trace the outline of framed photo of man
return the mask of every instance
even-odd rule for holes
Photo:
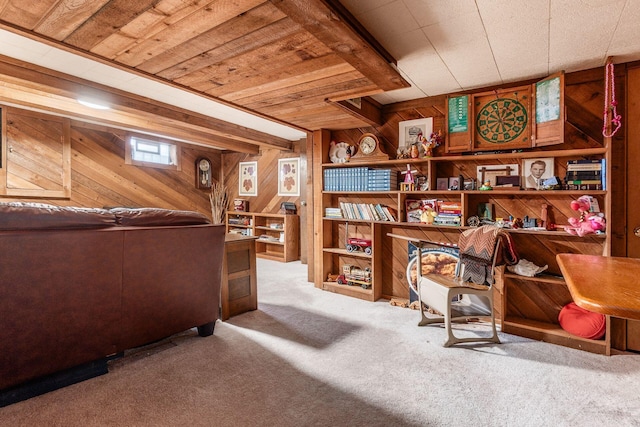
[[[531,189],[537,189],[541,188],[543,181],[554,176],[554,158],[534,158],[532,159],[524,159],[522,171],[524,188]]]

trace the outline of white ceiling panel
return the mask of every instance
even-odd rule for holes
[[[376,99],[384,103],[406,100],[407,94],[423,93],[429,96],[545,76],[561,70],[569,72],[604,65],[607,57],[612,56],[615,63],[640,60],[640,0],[368,0],[343,0],[344,4],[397,60],[399,69],[407,75],[407,80],[418,87],[419,91],[403,90],[376,95]],[[422,29],[426,39],[416,36],[414,23]]]
[[[449,25],[455,19],[460,16],[472,13],[477,13],[475,2],[467,0],[404,0],[404,2],[420,26],[423,27],[438,24],[445,26]]]
[[[366,12],[361,10],[356,16],[357,20],[366,27],[369,32],[378,40],[383,40],[390,35],[398,33],[405,33],[410,32],[419,28],[418,24],[415,20],[411,12],[402,0],[395,0],[373,9],[368,9]]]
[[[515,2],[508,0],[478,0],[478,5],[480,14],[499,72],[502,82],[518,80],[535,76],[544,76],[549,74],[548,59],[549,33],[549,0],[535,0],[524,2]]]
[[[620,20],[612,38],[608,53],[608,56],[613,56],[619,62],[626,62],[640,60],[640,0],[628,0],[622,12]]]
[[[603,65],[608,54],[608,50],[624,6],[625,0],[584,0],[580,1],[551,1],[550,40],[550,67],[552,71],[563,69],[567,71]]]

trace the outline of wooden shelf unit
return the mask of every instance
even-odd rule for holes
[[[291,214],[277,214],[231,211],[226,216],[227,233],[237,233],[257,237],[255,242],[256,248],[256,256],[262,258],[283,262],[294,261],[300,259],[299,244],[299,216]]]
[[[316,287],[354,297],[374,301],[380,298],[405,298],[410,293],[405,269],[408,261],[407,246],[386,236],[389,233],[456,244],[461,231],[465,230],[468,218],[478,214],[478,203],[492,203],[495,217],[541,218],[543,203],[548,205],[549,219],[556,224],[568,224],[568,218],[578,216],[570,207],[571,201],[585,194],[595,197],[606,216],[610,210],[610,192],[603,190],[522,190],[518,188],[486,191],[474,190],[434,190],[438,178],[462,176],[467,179],[476,177],[477,165],[519,164],[521,177],[524,159],[554,157],[555,176],[565,176],[567,160],[591,158],[608,158],[609,150],[605,146],[592,148],[573,148],[499,154],[484,154],[435,157],[424,159],[408,159],[352,164],[320,163],[320,169],[351,167],[385,168],[401,172],[407,170],[407,165],[418,174],[428,179],[430,191],[325,191],[322,184],[316,186],[320,207],[316,212],[323,215],[327,207],[340,207],[340,202],[382,204],[397,210],[399,222],[351,220],[323,217],[317,230],[321,243],[321,258],[315,271],[315,283]],[[562,279],[557,277],[544,277],[524,278],[508,273],[499,279],[504,285],[495,299],[497,315],[503,331],[601,354],[611,354],[611,321],[607,317],[607,334],[604,340],[588,340],[569,334],[559,326],[557,316],[563,305],[571,301],[571,297]],[[538,231],[518,229],[511,233],[520,256],[539,265],[548,265],[550,274],[562,277],[554,257],[556,253],[567,252],[606,255],[610,254],[610,234],[590,235],[581,238],[570,234],[561,229]],[[436,226],[407,221],[405,204],[408,199],[435,199],[460,202],[463,226]],[[327,281],[327,274],[339,274],[343,265],[350,263],[371,267],[373,281],[371,290],[357,289]],[[372,238],[373,254],[367,258],[344,250],[346,237]],[[322,139],[323,152],[328,152],[328,140]],[[349,224],[348,237],[345,224]],[[321,183],[324,175],[317,177]]]

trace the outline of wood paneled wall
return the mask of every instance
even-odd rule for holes
[[[214,178],[221,179],[214,173],[221,170],[221,152],[190,145],[181,145],[181,171],[176,171],[130,165],[125,164],[125,131],[112,128],[73,121],[71,125],[71,197],[67,199],[52,199],[2,198],[0,201],[34,201],[59,205],[90,207],[121,206],[194,210],[210,216],[211,212],[207,191],[195,189],[195,162],[198,157],[205,156],[213,162]],[[33,163],[23,168],[25,179],[39,174],[37,163]]]
[[[231,202],[236,198],[248,200],[251,212],[277,213],[282,202],[294,202],[300,212],[300,197],[286,197],[278,196],[278,159],[300,157],[299,144],[295,144],[295,149],[291,153],[273,149],[262,149],[259,155],[249,155],[241,153],[226,153],[222,154],[223,174],[223,180],[228,188]],[[257,161],[258,167],[258,183],[257,196],[238,196],[239,162]],[[305,190],[306,179],[301,170],[300,181],[302,195]]]

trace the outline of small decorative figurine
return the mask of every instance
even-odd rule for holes
[[[491,187],[490,181],[485,181],[481,187],[478,189],[482,191],[492,190],[492,185]]]
[[[419,157],[419,149],[417,145],[416,144],[412,144],[410,148],[410,157],[414,159]]]

